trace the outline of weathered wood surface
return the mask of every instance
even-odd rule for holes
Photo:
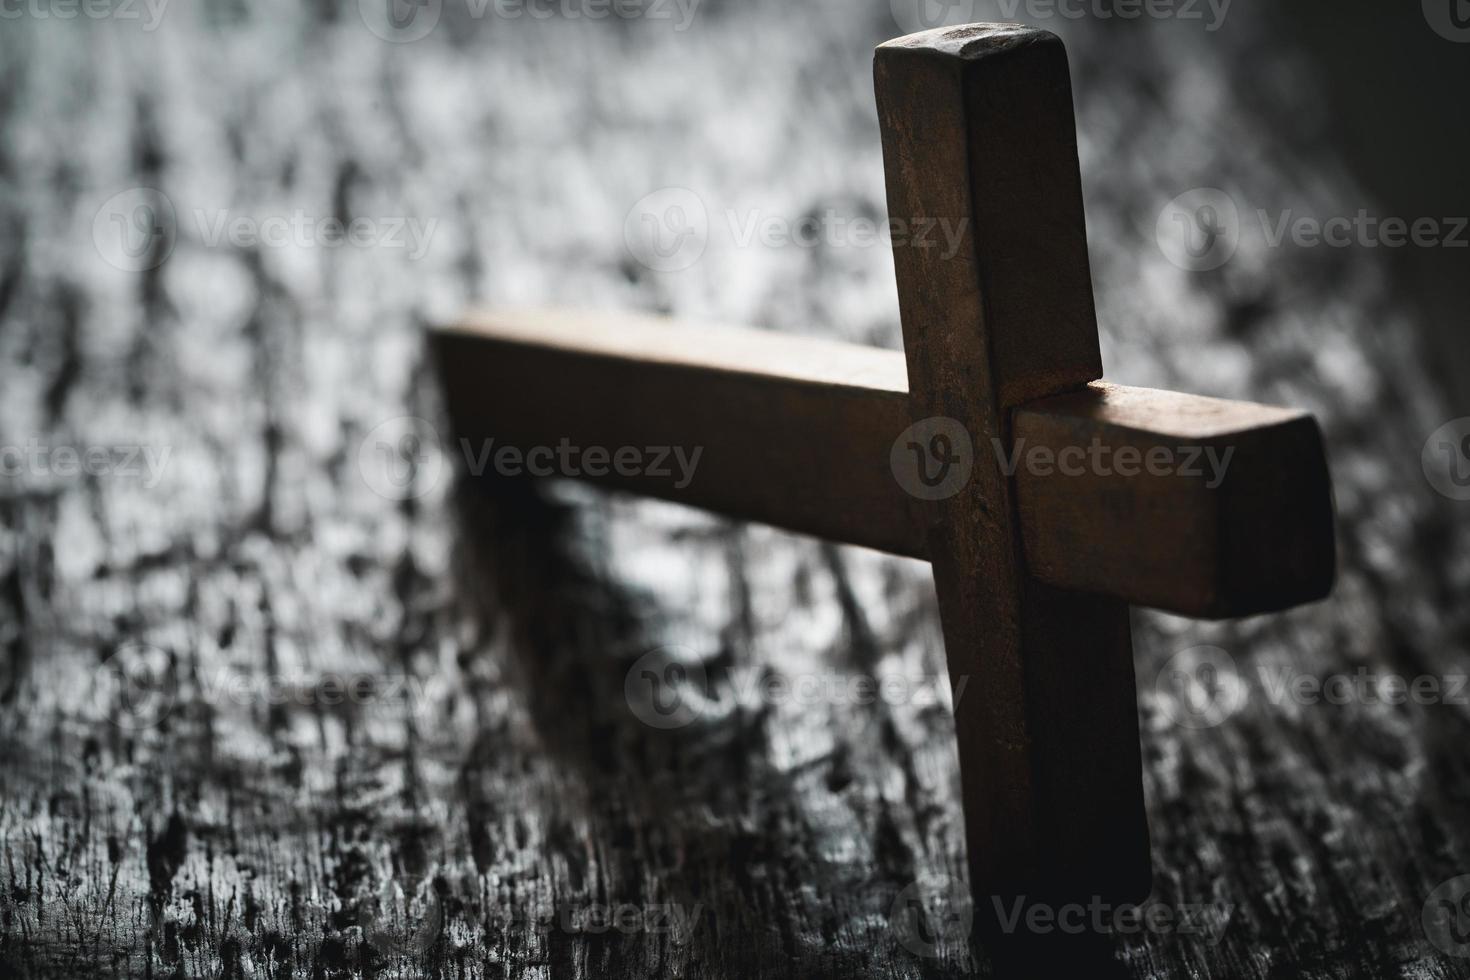
[[[881,213],[882,176],[869,75],[872,46],[896,33],[884,9],[709,6],[682,35],[659,25],[492,21],[393,47],[362,30],[354,7],[260,4],[171,10],[159,33],[129,33],[113,24],[7,22],[0,34],[0,445],[171,447],[162,480],[27,473],[0,484],[0,880],[0,968],[9,975],[928,976],[990,970],[955,941],[924,957],[904,909],[916,897],[937,930],[964,864],[952,722],[943,695],[862,704],[753,695],[759,679],[943,672],[934,599],[925,565],[568,487],[549,500],[455,488],[445,474],[421,497],[385,500],[360,477],[357,447],[384,420],[438,412],[423,373],[421,326],[471,303],[623,306],[898,345],[896,300],[886,248],[738,249],[714,241],[702,262],[679,275],[652,275],[624,255],[621,223],[631,203],[658,186],[697,187],[712,211]],[[1135,384],[1305,407],[1323,419],[1342,518],[1342,579],[1332,601],[1277,618],[1214,625],[1135,616],[1145,776],[1161,900],[1232,908],[1216,946],[1189,934],[1120,937],[1118,968],[1139,977],[1463,977],[1470,968],[1426,942],[1420,912],[1436,885],[1470,871],[1466,706],[1272,703],[1259,672],[1464,674],[1469,512],[1429,490],[1418,465],[1425,437],[1447,418],[1409,339],[1412,313],[1365,251],[1269,249],[1255,240],[1215,274],[1178,271],[1152,245],[1162,203],[1193,186],[1228,186],[1249,207],[1310,207],[1324,187],[1352,190],[1325,149],[1318,160],[1278,159],[1262,111],[1300,118],[1291,59],[1242,17],[1220,34],[1139,27],[1070,35],[1094,273],[1108,377]],[[438,218],[429,250],[206,246],[192,212],[226,207],[245,213]],[[95,259],[90,228],[102,201],[137,185],[164,187],[182,218],[178,245],[155,273],[123,273]],[[623,681],[645,651],[670,645],[701,659],[713,703],[688,727],[657,731],[629,712]],[[1231,653],[1252,695],[1223,723],[1198,729],[1160,673],[1175,655],[1208,643]],[[180,694],[157,726],[141,727],[105,664],[137,642],[162,651]],[[603,929],[587,917],[602,906],[696,908],[687,931]],[[421,684],[413,699],[387,687],[365,705],[322,705],[333,673]],[[274,674],[299,688],[221,695],[221,677],[258,685]],[[405,890],[412,922],[372,912]],[[1248,50],[1253,71],[1222,77]]]

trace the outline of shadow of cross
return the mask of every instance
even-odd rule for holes
[[[875,70],[891,220],[944,223],[963,232],[954,250],[894,244],[905,353],[753,330],[680,325],[630,315],[541,312],[486,314],[434,331],[432,340],[453,422],[462,438],[494,440],[496,472],[580,477],[932,563],[950,673],[975,692],[955,709],[972,889],[979,904],[1025,896],[1031,902],[1140,901],[1150,890],[1150,867],[1128,609],[1130,603],[1208,619],[1256,614],[1322,598],[1331,588],[1335,564],[1329,479],[1318,425],[1301,412],[1102,383],[1067,59],[1056,36],[1011,25],[974,25],[911,35],[877,48]],[[701,452],[692,471],[657,462],[671,446]]]

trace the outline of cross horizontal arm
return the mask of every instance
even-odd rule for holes
[[[524,473],[530,448],[568,444],[578,450],[575,472],[561,473],[776,526],[918,558],[927,558],[919,501],[903,489],[889,462],[894,443],[910,424],[904,356],[898,352],[753,329],[683,325],[643,316],[539,312],[484,315],[434,331],[433,343],[457,435],[470,441],[467,454],[495,466],[494,451],[513,446]],[[1320,435],[1311,416],[1285,409],[1098,383],[1076,393],[1030,402],[1016,411],[1011,446],[972,445],[974,453],[996,453],[1014,476],[1029,573],[1046,583],[1188,615],[1218,617],[1253,614],[1319,598],[1330,588],[1334,563],[1330,493]],[[638,450],[638,462],[617,466],[620,449]],[[587,466],[587,450],[597,448],[607,457],[599,466]]]

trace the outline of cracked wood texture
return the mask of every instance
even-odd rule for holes
[[[8,19],[0,38],[0,442],[9,454],[0,494],[0,965],[5,976],[903,977],[993,974],[986,952],[963,941],[965,863],[953,725],[930,571],[925,565],[580,487],[485,487],[457,478],[454,452],[422,439],[413,491],[365,478],[359,448],[401,443],[403,415],[443,425],[421,329],[472,306],[572,305],[654,311],[900,347],[888,243],[738,247],[748,217],[883,216],[883,172],[870,76],[873,46],[898,34],[886,5],[707,3],[684,32],[668,21],[479,18],[448,2],[434,31],[413,43],[387,44],[365,28],[357,4],[169,6],[157,31],[126,21]],[[1215,35],[1188,23],[1059,24],[1072,58],[1092,262],[1107,377],[1116,382],[1305,407],[1323,421],[1341,515],[1341,581],[1329,602],[1277,616],[1213,624],[1135,613],[1138,703],[1158,902],[1229,910],[1208,931],[1119,934],[1094,973],[1146,977],[1467,977],[1470,969],[1426,939],[1421,913],[1432,890],[1470,870],[1464,705],[1304,704],[1269,696],[1279,672],[1461,676],[1466,670],[1467,511],[1429,489],[1419,450],[1448,414],[1416,347],[1414,310],[1369,251],[1271,249],[1254,233],[1222,269],[1192,274],[1167,263],[1152,238],[1163,203],[1193,187],[1227,187],[1250,212],[1364,198],[1329,150],[1293,158],[1271,136],[1313,113],[1303,65],[1260,20],[1243,13]],[[709,209],[709,247],[690,269],[659,275],[627,257],[623,219],[642,196],[661,187],[692,188]],[[166,193],[179,231],[165,262],[144,273],[114,268],[93,244],[95,218],[113,196],[142,186]],[[425,247],[265,245],[217,231],[221,217],[416,219]],[[701,710],[681,728],[645,725],[624,692],[629,672],[652,649],[704,680]],[[1228,713],[1203,712],[1172,679],[1210,646],[1237,667]],[[865,698],[801,680],[899,678],[904,696]],[[56,447],[119,450],[76,476]],[[156,473],[126,459],[128,445],[169,452]]]

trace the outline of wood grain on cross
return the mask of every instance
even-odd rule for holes
[[[1067,61],[1057,37],[1009,25],[978,25],[914,34],[879,47],[875,67],[891,217],[963,229],[958,251],[894,244],[905,352],[894,352],[754,330],[682,326],[630,315],[541,312],[484,315],[434,333],[434,345],[457,434],[519,448],[517,468],[536,474],[534,447],[591,449],[571,472],[543,451],[541,472],[586,478],[774,525],[932,562],[951,676],[968,678],[970,694],[954,710],[974,893],[1055,901],[1142,899],[1151,881],[1128,610],[1130,603],[1211,619],[1266,612],[1321,598],[1330,590],[1335,562],[1328,473],[1317,423],[1299,412],[1102,383]],[[650,472],[648,447],[702,449],[692,476],[670,467]]]

